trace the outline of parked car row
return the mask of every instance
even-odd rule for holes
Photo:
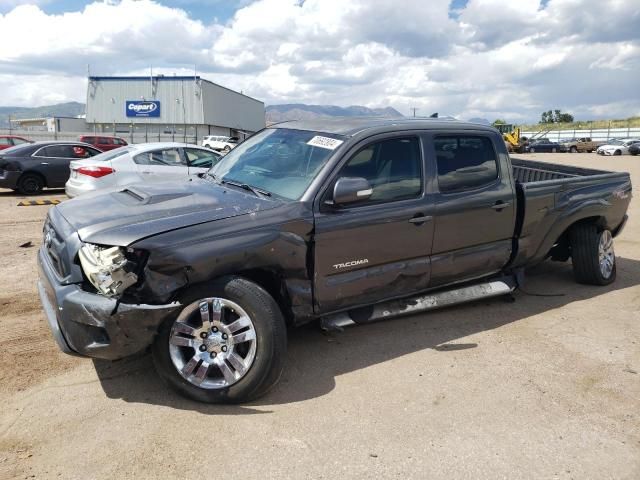
[[[561,152],[577,153],[578,152],[596,152],[601,155],[624,155],[628,154],[637,155],[640,153],[640,139],[636,138],[616,138],[610,139],[604,142],[597,142],[588,137],[566,139],[555,141],[542,137],[544,138],[531,139],[527,141],[523,148],[524,152],[533,153],[548,152],[552,153]]]
[[[93,145],[102,143],[106,137],[82,137],[95,143],[56,141],[24,143],[0,151],[0,188],[8,188],[28,195],[40,193],[44,188],[65,188],[67,194],[71,197],[101,188],[120,186],[143,181],[182,180],[191,175],[205,172],[220,160],[221,154],[202,147],[180,143],[154,143],[119,146],[105,152]],[[119,139],[112,137],[114,141]]]
[[[602,145],[597,149],[597,153],[601,155],[625,155],[630,154],[629,148],[634,145],[640,144],[640,139],[628,138],[623,139],[613,139],[609,141],[604,145]]]

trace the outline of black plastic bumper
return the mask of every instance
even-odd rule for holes
[[[17,188],[17,183],[22,172],[12,171],[0,170],[0,188],[14,189]]]
[[[75,284],[61,284],[51,267],[45,251],[41,248],[38,254],[39,279],[38,289],[42,305],[54,337],[60,349],[65,353],[111,360],[123,358],[141,351],[151,344],[160,324],[168,318],[177,314],[180,308],[179,304],[161,305],[141,305],[119,304],[116,313],[112,314],[116,306],[116,300],[85,291]]]

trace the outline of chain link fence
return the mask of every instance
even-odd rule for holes
[[[116,132],[115,136],[123,138],[130,144],[154,142],[176,142],[190,144],[201,144],[203,137],[208,134],[204,131],[200,135],[200,132],[178,131],[177,130],[171,133],[149,132]],[[110,137],[115,135],[111,133],[99,132],[86,131],[88,132],[54,132],[31,130],[0,129],[0,135],[12,135],[19,136],[32,141],[78,141],[81,135],[99,136]]]

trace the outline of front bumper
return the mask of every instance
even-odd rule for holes
[[[38,254],[38,266],[39,274],[38,289],[41,302],[54,337],[60,349],[65,353],[111,360],[123,358],[141,351],[151,344],[161,323],[180,312],[180,305],[176,303],[167,305],[125,304],[121,303],[116,310],[116,300],[82,290],[78,284],[62,284],[50,265],[45,251],[42,247]]]
[[[22,172],[16,171],[9,171],[0,169],[0,188],[14,189],[17,188],[17,184],[20,176]]]

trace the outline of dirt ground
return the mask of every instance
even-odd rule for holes
[[[633,198],[628,227],[616,241],[618,280],[607,288],[574,284],[570,264],[546,262],[528,273],[527,294],[518,291],[514,304],[497,299],[324,335],[314,326],[290,332],[287,370],[279,386],[266,397],[246,406],[222,407],[194,403],[167,390],[157,377],[148,356],[112,363],[70,357],[58,352],[37,300],[35,255],[47,206],[17,207],[18,195],[0,190],[0,243],[3,255],[0,288],[0,478],[256,478],[483,478],[640,479],[640,198]],[[640,157],[599,157],[594,154],[537,154],[524,157],[629,172],[640,186]],[[62,191],[53,191],[39,198],[64,198]]]

